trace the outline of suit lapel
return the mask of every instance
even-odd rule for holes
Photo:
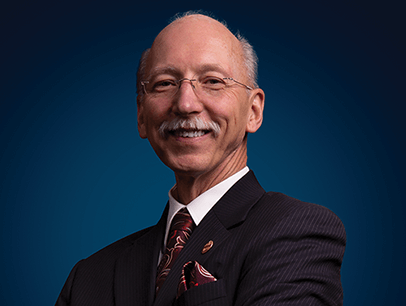
[[[264,195],[265,191],[260,185],[252,171],[249,171],[246,175],[237,182],[219,201],[213,208],[216,215],[225,228],[230,228],[245,220],[249,212],[256,202]]]
[[[265,192],[257,181],[252,171],[250,171],[229,190],[214,206],[195,229],[192,235],[177,259],[160,290],[153,306],[171,305],[176,296],[179,282],[183,265],[188,261],[193,260],[197,261],[204,266],[213,250],[221,245],[230,234],[227,229],[244,221],[248,213],[253,206]],[[213,240],[213,247],[209,252],[202,254],[203,247],[209,240]]]
[[[116,264],[114,285],[115,301],[115,306],[135,306],[134,302],[138,305],[152,305],[155,293],[156,269],[157,269],[158,257],[162,243],[166,222],[168,210],[168,204],[159,222],[145,234],[133,242],[133,246],[129,248],[118,260]]]

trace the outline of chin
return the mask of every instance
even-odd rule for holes
[[[191,158],[183,157],[185,158],[179,158],[175,161],[170,161],[172,162],[165,163],[171,170],[175,172],[175,174],[180,174],[193,176],[197,176],[202,174],[208,172],[210,168],[211,168],[209,163],[208,162],[204,162],[201,158],[195,156]]]

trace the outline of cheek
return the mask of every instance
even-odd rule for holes
[[[223,118],[225,120],[234,122],[237,118],[241,111],[244,102],[241,98],[236,92],[232,91],[227,91],[223,93],[223,97],[220,100],[206,101],[205,106],[206,110],[211,114],[219,118]]]
[[[222,103],[215,106],[215,111],[221,119],[223,117],[227,124],[228,128],[237,129],[235,130],[244,129],[244,135],[245,133],[245,128],[248,118],[249,114],[248,99],[245,99],[239,95],[233,94],[228,94],[228,99],[224,99]]]
[[[160,125],[166,118],[166,113],[164,109],[158,105],[154,104],[151,104],[144,108],[144,119],[147,125],[148,129],[152,129],[155,127]]]

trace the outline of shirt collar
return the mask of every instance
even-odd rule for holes
[[[209,211],[232,186],[247,173],[249,172],[249,168],[247,166],[241,170],[203,193],[196,198],[187,205],[184,205],[173,198],[171,192],[174,187],[170,190],[168,194],[169,198],[169,209],[167,221],[165,240],[166,242],[167,233],[169,229],[173,216],[183,207],[187,207],[188,210],[194,222],[197,226]]]

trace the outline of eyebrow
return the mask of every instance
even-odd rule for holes
[[[166,66],[168,67],[157,67],[151,70],[149,79],[151,79],[159,75],[167,74],[172,75],[180,75],[180,71],[177,69],[171,66]]]
[[[181,71],[177,68],[171,66],[167,66],[165,67],[158,67],[154,68],[151,70],[149,79],[151,79],[159,75],[167,74],[172,75],[179,77],[183,76],[182,75]],[[203,64],[196,69],[196,74],[202,74],[208,72],[218,72],[224,75],[224,76],[228,76],[229,74],[221,65],[217,64]]]
[[[198,73],[203,74],[201,73],[212,72],[219,72],[223,74],[225,76],[229,74],[221,65],[217,64],[205,64],[201,66],[200,66],[198,70]]]

